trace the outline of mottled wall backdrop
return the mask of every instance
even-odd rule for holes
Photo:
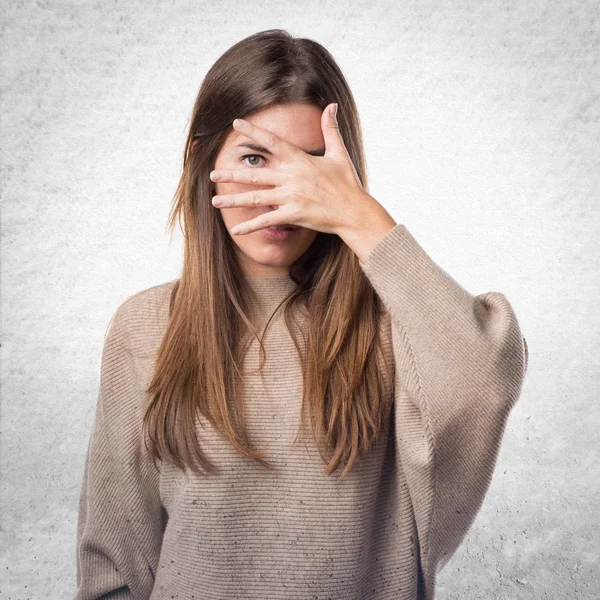
[[[505,292],[517,313],[530,350],[529,370],[521,398],[511,416],[489,495],[466,540],[439,577],[440,599],[589,599],[598,597],[599,475],[600,310],[599,93],[600,8],[594,0],[498,2],[476,0],[311,2],[55,1],[2,1],[1,239],[2,348],[1,429],[2,556],[0,597],[16,600],[72,597],[75,589],[75,536],[79,491],[98,387],[101,347],[110,316],[127,295],[178,276],[181,259],[181,237],[166,234],[166,219],[181,167],[184,136],[193,101],[206,70],[233,43],[255,31],[277,27],[322,42],[339,61],[354,91],[363,121],[372,195],[406,225],[433,258],[474,294],[493,289]]]

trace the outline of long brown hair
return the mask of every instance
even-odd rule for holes
[[[157,352],[154,373],[147,391],[151,398],[142,420],[154,459],[169,460],[178,467],[202,474],[195,461],[212,474],[216,469],[201,450],[196,433],[196,416],[201,415],[228,438],[237,452],[272,469],[262,452],[253,449],[246,434],[244,414],[236,391],[240,389],[243,342],[250,330],[257,335],[247,315],[252,291],[236,258],[234,245],[218,211],[210,204],[214,189],[209,174],[235,118],[245,116],[270,105],[301,102],[315,104],[323,110],[330,102],[338,102],[339,128],[364,190],[368,189],[361,128],[356,106],[344,76],[329,52],[314,40],[292,37],[287,31],[278,29],[259,32],[236,43],[219,58],[206,75],[195,102],[183,158],[183,170],[168,223],[172,233],[176,219],[180,221],[184,238],[183,272],[172,288],[168,326]],[[382,304],[361,269],[356,254],[336,235],[319,232],[309,249],[289,267],[290,278],[297,284],[281,303],[297,352],[302,352],[290,321],[294,305],[306,307],[308,319],[306,353],[302,358],[303,390],[300,431],[304,430],[305,409],[309,408],[313,436],[323,460],[322,443],[333,453],[324,472],[329,475],[344,463],[343,477],[359,454],[368,451],[378,438],[387,419],[386,384],[381,371],[381,347],[378,327]]]

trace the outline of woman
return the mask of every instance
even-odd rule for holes
[[[403,224],[397,224],[368,190],[359,119],[349,86],[331,55],[318,43],[274,29],[252,35],[230,48],[207,73],[194,107],[171,223],[183,221],[185,252],[181,278],[135,293],[116,309],[103,350],[100,393],[84,473],[78,525],[77,598],[240,598],[433,599],[437,574],[459,547],[481,506],[491,480],[509,412],[519,396],[527,364],[527,349],[512,306],[499,291],[473,296],[431,259]]]

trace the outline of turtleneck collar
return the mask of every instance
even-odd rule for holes
[[[287,295],[291,291],[296,287],[296,283],[287,275],[286,276],[270,277],[244,277],[244,278],[256,295],[260,310],[267,310],[275,308]]]

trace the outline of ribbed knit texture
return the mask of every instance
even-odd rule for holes
[[[186,476],[166,463],[155,469],[141,439],[141,419],[156,352],[166,325],[172,281],[136,293],[119,306],[111,320],[102,355],[101,382],[84,471],[77,534],[77,600],[105,598],[227,600],[240,599],[433,600],[437,574],[460,545],[480,509],[492,478],[509,412],[519,397],[527,366],[527,347],[512,307],[502,292],[471,295],[430,258],[403,224],[396,225],[360,265],[387,309],[381,322],[385,358],[393,368],[392,407],[385,434],[370,452],[358,460],[344,480],[322,474],[324,464],[313,442],[292,443],[298,429],[302,387],[301,365],[280,309],[271,323],[264,340],[267,353],[263,376],[258,372],[259,344],[254,340],[244,361],[244,393],[251,441],[277,467],[274,473],[239,455],[205,420],[197,433],[205,453],[222,473],[206,476]],[[259,314],[267,314],[295,284],[288,278],[248,278],[258,296]]]

